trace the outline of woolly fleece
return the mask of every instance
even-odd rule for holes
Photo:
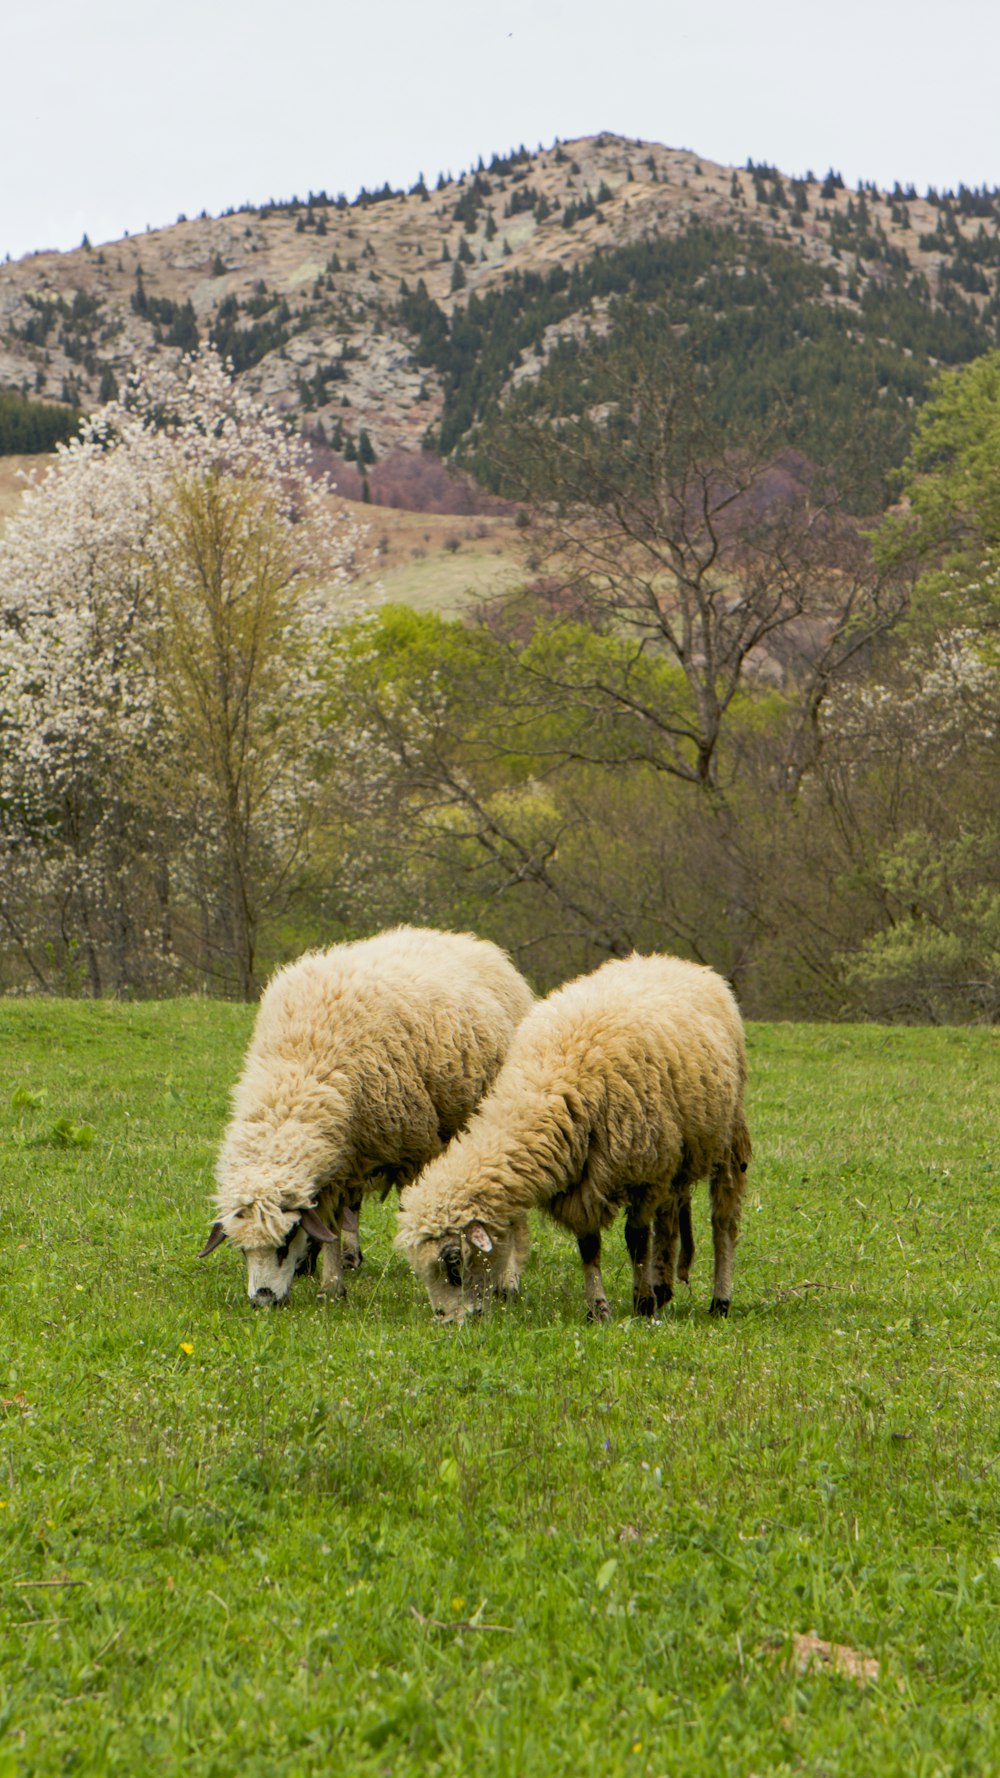
[[[401,926],[371,938],[306,954],[274,975],[262,998],[217,1164],[217,1215],[231,1241],[244,1250],[281,1246],[303,1205],[320,1203],[321,1212],[334,1218],[352,1190],[386,1189],[390,1183],[404,1184],[459,1130],[494,1079],[516,1028],[535,1000],[530,988],[501,949],[474,936]]]
[[[481,1222],[503,1254],[512,1222],[531,1208],[541,1208],[576,1236],[604,1228],[640,1193],[644,1217],[652,1217],[671,1192],[729,1165],[735,1147],[739,1165],[750,1155],[742,1107],[747,1073],[743,1025],[727,983],[710,969],[668,956],[633,957],[604,964],[539,1001],[520,1025],[498,1078],[464,1133],[425,1168],[403,1199],[396,1242],[426,1284],[435,1269],[437,1242]]]

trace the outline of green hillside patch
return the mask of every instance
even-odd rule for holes
[[[12,391],[0,390],[0,456],[45,454],[52,451],[57,444],[66,442],[79,430],[80,414],[69,406],[33,400]]]
[[[630,1275],[619,1229],[606,1243],[613,1324],[587,1327],[573,1244],[539,1225],[521,1302],[461,1331],[438,1327],[392,1243],[393,1204],[364,1209],[365,1265],[346,1303],[321,1307],[304,1279],[284,1312],[251,1310],[239,1256],[194,1257],[207,1231],[213,1159],[252,1015],[248,1008],[197,1001],[130,1005],[0,1001],[0,1143],[5,1261],[0,1422],[0,1773],[233,1773],[631,1774],[988,1772],[1000,1766],[1000,1376],[997,1037],[986,1030],[752,1026],[749,1112],[755,1146],[731,1319],[712,1322],[706,1191],[696,1197],[694,1289],[652,1325],[626,1315]]]
[[[888,477],[905,457],[913,408],[924,400],[934,368],[967,362],[995,342],[995,322],[952,284],[934,301],[925,279],[887,245],[849,228],[840,245],[878,258],[878,277],[863,281],[833,265],[822,267],[750,225],[740,229],[697,226],[595,255],[566,271],[512,273],[502,286],[471,297],[448,318],[422,285],[404,291],[396,317],[416,338],[417,361],[440,372],[446,399],[435,443],[496,492],[509,492],[498,466],[508,421],[529,414],[544,422],[593,409],[634,335],[636,313],[653,312],[708,376],[718,422],[738,431],[780,418],[780,440],[837,471],[862,509],[885,504]],[[533,363],[537,372],[512,386],[517,367]]]
[[[361,587],[377,588],[387,602],[404,604],[417,611],[434,612],[446,617],[458,617],[479,601],[498,598],[515,591],[524,581],[523,562],[493,544],[461,540],[456,547],[439,548],[386,568],[380,568],[361,581]],[[458,533],[452,533],[452,542],[458,538]]]

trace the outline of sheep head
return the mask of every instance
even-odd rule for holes
[[[256,1307],[267,1306],[286,1300],[295,1277],[313,1269],[319,1244],[339,1242],[339,1235],[331,1231],[321,1219],[313,1205],[307,1203],[287,1211],[255,1203],[238,1207],[216,1222],[199,1257],[205,1257],[226,1239],[245,1253],[247,1265],[248,1295]]]
[[[411,1242],[405,1239],[400,1242],[415,1272],[427,1289],[434,1315],[442,1321],[461,1323],[467,1316],[481,1313],[487,1293],[495,1288],[494,1279],[499,1250],[503,1243],[494,1239],[480,1221],[472,1220],[460,1231],[452,1231]]]

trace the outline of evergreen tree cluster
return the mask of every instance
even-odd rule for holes
[[[273,351],[280,351],[293,336],[307,331],[321,321],[334,328],[350,325],[343,307],[322,299],[334,289],[333,274],[341,269],[337,255],[332,255],[325,274],[315,282],[313,301],[294,311],[286,298],[259,281],[252,295],[241,303],[234,293],[227,295],[219,305],[209,331],[209,342],[223,357],[231,360],[235,373],[252,367]],[[299,393],[308,392],[307,406],[315,406],[325,398],[321,392],[327,383],[344,379],[343,365],[356,353],[342,339],[339,357],[320,363],[312,380],[299,379]]]
[[[80,414],[69,407],[30,399],[17,392],[0,390],[0,455],[17,454],[41,454],[51,452],[58,443],[67,442],[78,430]]]
[[[859,261],[884,265],[904,274],[909,271],[909,260],[905,251],[890,242],[882,224],[872,216],[862,193],[856,202],[850,197],[845,210],[836,209],[820,213],[820,219],[828,227],[831,250],[837,256],[844,252],[852,253]]]
[[[964,217],[978,217],[1000,223],[1000,187],[984,187],[970,188],[960,183],[957,194],[949,189],[939,195],[933,186],[926,192],[927,201],[939,206],[944,212],[956,211]]]
[[[752,159],[748,159],[747,170],[751,175],[754,187],[755,199],[758,205],[787,209],[789,204],[782,177],[778,169],[765,163],[755,164]]]
[[[54,343],[73,363],[81,365],[91,377],[98,372],[98,347],[112,338],[120,330],[120,323],[113,322],[99,331],[103,310],[102,298],[82,289],[76,289],[70,302],[62,295],[44,296],[29,291],[26,300],[29,311],[27,319],[12,328],[13,334],[31,346],[45,351]],[[49,338],[56,330],[55,342]]]
[[[455,221],[462,222],[467,233],[474,233],[478,225],[479,214],[491,192],[491,187],[488,180],[478,171],[470,182],[463,181],[460,195],[453,208],[452,214]]]
[[[588,190],[580,200],[572,200],[565,204],[561,218],[562,226],[567,229],[573,226],[579,221],[584,220],[595,215],[597,211],[597,205],[592,193]]]
[[[934,364],[961,365],[987,349],[997,337],[995,322],[952,287],[934,304],[924,278],[882,254],[883,278],[859,286],[856,311],[829,301],[825,271],[752,227],[744,231],[695,227],[676,237],[657,237],[595,256],[570,272],[557,267],[547,275],[513,273],[500,287],[472,296],[448,318],[421,285],[402,292],[396,318],[415,336],[417,362],[437,370],[444,387],[444,412],[434,443],[444,456],[452,453],[494,491],[502,492],[493,457],[506,417],[530,409],[542,419],[576,414],[601,399],[602,365],[610,365],[640,310],[651,306],[712,380],[718,416],[729,425],[751,425],[784,406],[788,443],[842,472],[863,508],[883,504],[891,473],[906,455],[912,410],[924,399]],[[509,379],[526,352],[539,352],[545,329],[564,325],[566,332],[538,375],[508,392]],[[586,317],[597,301],[607,304],[611,327],[606,337],[588,337]],[[872,220],[860,197],[850,221],[853,251]]]
[[[490,174],[496,177],[517,175],[519,171],[531,163],[532,155],[522,143],[519,148],[504,156],[494,154],[487,169]],[[557,147],[555,158],[558,160],[566,158]]]
[[[536,212],[541,201],[539,194],[535,187],[527,183],[518,183],[512,190],[504,206],[504,218],[511,218],[520,213]]]
[[[140,268],[136,276],[136,285],[131,298],[132,311],[150,322],[157,342],[189,352],[198,350],[200,336],[191,299],[181,303],[166,297],[151,296],[146,292]]]
[[[210,342],[223,357],[231,360],[234,370],[238,373],[255,365],[271,352],[279,349],[291,338],[293,318],[287,301],[260,287],[242,308],[235,294],[228,295],[219,306],[209,332]],[[241,312],[250,318],[246,323],[240,321]]]

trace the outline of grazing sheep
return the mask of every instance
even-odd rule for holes
[[[227,1239],[247,1256],[249,1297],[258,1306],[285,1299],[298,1272],[314,1270],[319,1246],[323,1249],[322,1293],[344,1295],[342,1237],[347,1236],[347,1264],[358,1264],[357,1215],[363,1194],[406,1184],[461,1128],[493,1080],[534,994],[502,950],[473,936],[400,926],[369,939],[306,954],[274,975],[262,999],[216,1167],[218,1217],[200,1258]]]
[[[751,1141],[742,1109],[747,1067],[742,1022],[730,989],[713,970],[667,956],[634,957],[607,963],[539,1001],[520,1025],[496,1082],[462,1135],[428,1166],[403,1196],[396,1242],[426,1285],[435,1314],[451,1321],[480,1306],[484,1290],[513,1267],[514,1231],[532,1207],[543,1209],[578,1238],[589,1318],[602,1321],[610,1315],[600,1271],[601,1233],[624,1208],[626,1242],[633,1265],[633,1307],[647,1316],[672,1296],[675,1243],[681,1236],[680,1278],[686,1280],[693,1255],[689,1193],[695,1180],[709,1176],[715,1261],[712,1313],[725,1316],[730,1306],[733,1257]]]

